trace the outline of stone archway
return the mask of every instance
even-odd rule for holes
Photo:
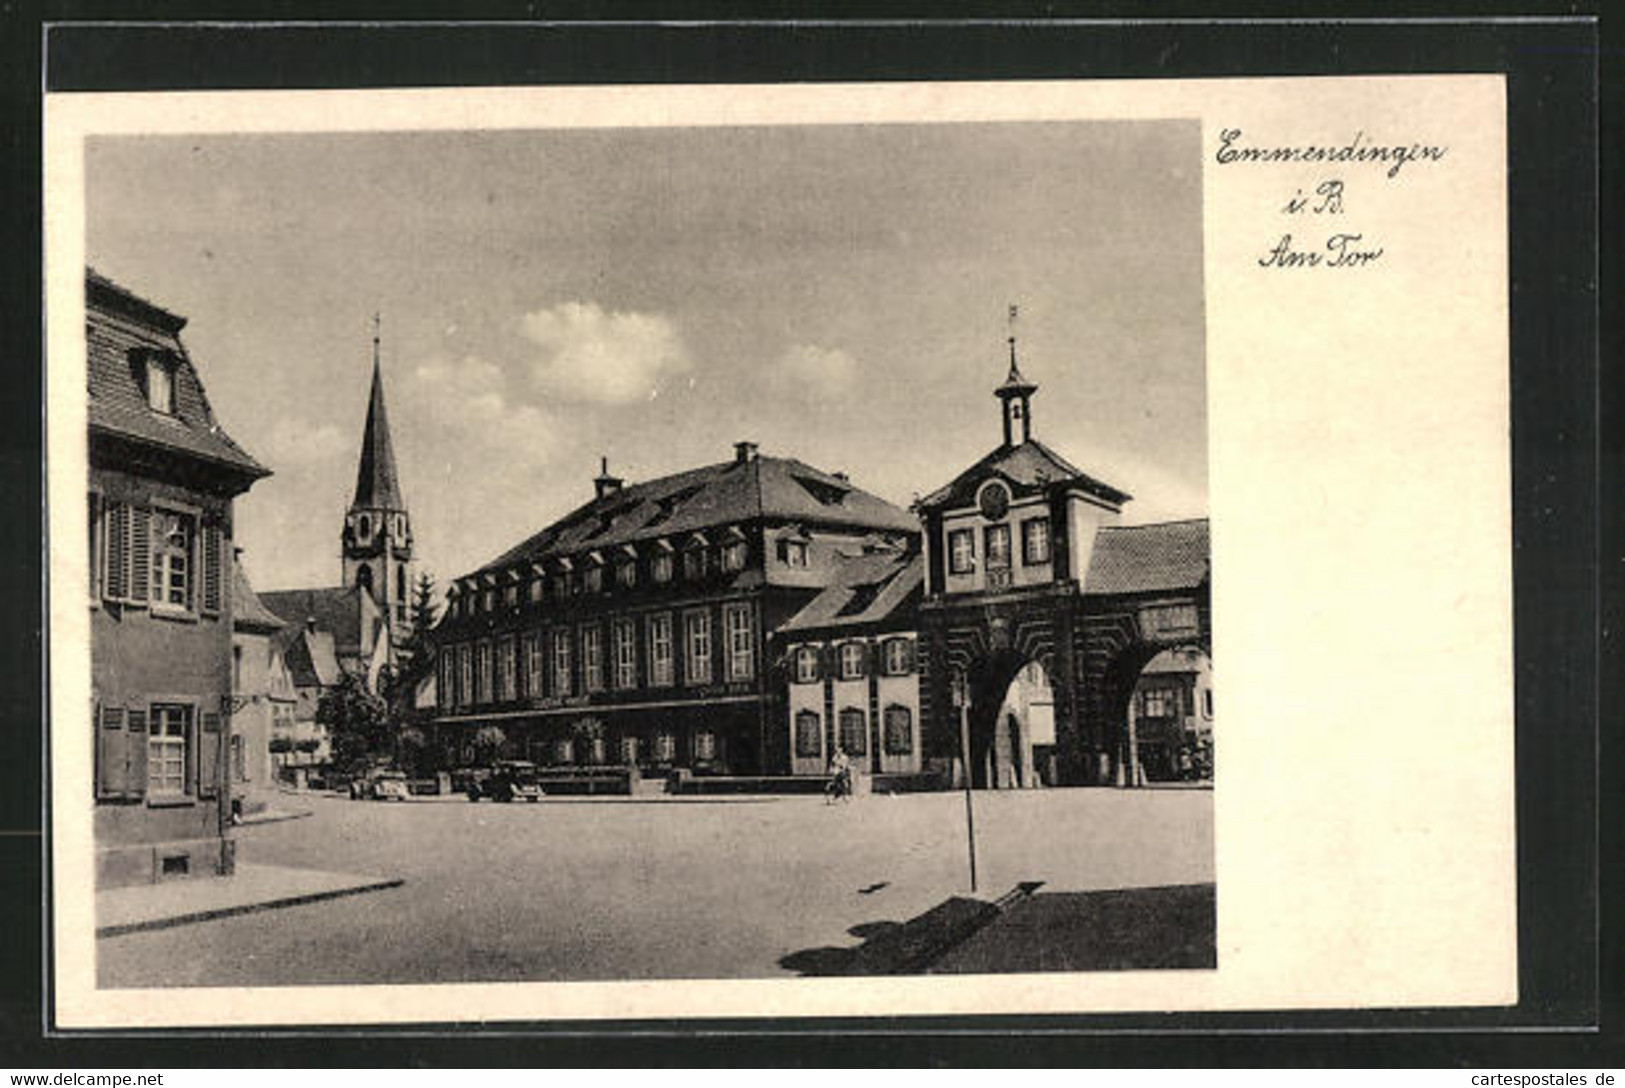
[[[1003,649],[976,661],[969,672],[971,701],[969,715],[971,781],[975,788],[1007,789],[1032,787],[1042,778],[1053,779],[1054,722],[1055,690],[1050,678],[1054,662],[1042,654],[1030,656],[1013,649]],[[1035,724],[1044,727],[1035,733]],[[1041,710],[1044,720],[1036,720]]]

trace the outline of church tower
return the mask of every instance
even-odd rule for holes
[[[410,634],[410,604],[415,574],[410,519],[402,493],[389,430],[381,378],[378,322],[375,316],[371,390],[360,455],[355,493],[345,518],[341,548],[344,588],[359,586],[369,592],[389,626],[391,640],[398,651]]]

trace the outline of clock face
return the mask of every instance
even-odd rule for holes
[[[982,515],[989,520],[997,520],[1002,518],[1008,510],[1009,500],[1009,494],[1007,490],[1002,484],[994,483],[984,488],[981,492],[979,498],[979,505]]]

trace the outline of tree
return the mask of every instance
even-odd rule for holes
[[[363,677],[346,671],[338,683],[323,693],[318,704],[316,720],[328,728],[334,767],[342,773],[353,773],[381,755],[388,755],[392,750],[388,709],[383,699],[368,690]]]
[[[394,667],[389,669],[387,675],[381,674],[378,687],[398,721],[408,720],[412,706],[412,692],[433,667],[434,649],[430,633],[438,618],[434,581],[431,575],[425,572],[420,574],[414,586],[410,610],[412,629]]]
[[[425,769],[428,741],[423,731],[415,726],[406,726],[400,730],[398,737],[398,761],[412,774],[422,774]]]
[[[487,725],[476,731],[471,741],[481,762],[489,763],[498,758],[507,739],[503,729],[493,725]]]

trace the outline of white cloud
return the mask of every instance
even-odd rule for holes
[[[847,351],[808,344],[795,344],[788,348],[779,359],[774,371],[774,377],[781,383],[796,389],[804,398],[829,399],[846,394],[854,385],[860,370],[857,362]]]
[[[607,404],[625,404],[647,399],[663,377],[688,370],[692,365],[685,345],[674,323],[664,315],[607,311],[594,303],[569,302],[523,315],[520,326],[523,336],[541,350],[532,362],[532,375],[540,389],[571,399]]]
[[[336,425],[328,424],[312,427],[294,418],[285,417],[278,420],[265,443],[264,454],[268,467],[275,471],[279,464],[296,465],[314,464],[351,452],[351,440],[347,440]]]

